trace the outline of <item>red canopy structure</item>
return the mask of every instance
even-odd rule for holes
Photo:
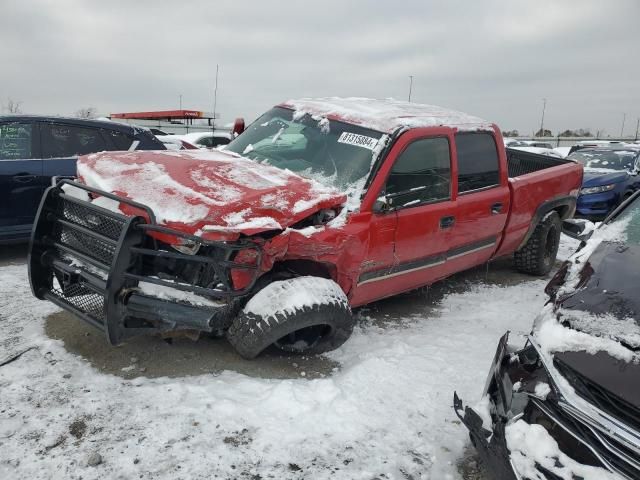
[[[214,118],[213,114],[201,111],[179,109],[181,110],[152,111],[142,112],[111,113],[110,118],[115,119],[141,120],[162,121],[166,121],[174,123],[178,121],[183,121],[182,123],[191,124],[192,120],[197,119],[201,119],[208,120],[209,125]]]

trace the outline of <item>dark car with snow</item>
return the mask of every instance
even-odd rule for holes
[[[584,240],[581,247],[561,268],[545,289],[551,299],[538,318],[524,348],[516,352],[508,344],[508,334],[501,339],[490,371],[482,401],[477,406],[463,408],[462,401],[454,395],[454,409],[469,430],[472,441],[494,478],[503,480],[530,479],[640,479],[640,298],[638,294],[640,265],[640,192],[621,205],[596,231],[574,222],[567,225],[567,232]]]
[[[272,344],[285,351],[316,353],[339,347],[351,334],[354,324],[351,308],[425,285],[498,257],[514,254],[516,268],[535,275],[546,274],[555,262],[562,220],[573,215],[583,168],[575,162],[504,148],[499,128],[481,119],[438,107],[388,100],[332,99],[289,101],[266,112],[222,151],[196,151],[104,153],[82,157],[78,165],[79,182],[64,181],[48,190],[42,201],[30,248],[30,281],[35,296],[55,303],[102,330],[113,345],[143,333],[179,334],[223,331],[240,354],[251,359]]]
[[[166,149],[150,132],[133,126],[106,121],[72,118],[23,115],[0,116],[0,243],[28,241],[41,198],[45,190],[51,185],[52,177],[61,176],[76,176],[76,160],[79,155],[97,152],[136,149]]]

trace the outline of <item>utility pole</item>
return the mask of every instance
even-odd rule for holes
[[[638,135],[640,128],[640,116],[637,120],[637,122],[635,136],[634,140],[637,141],[638,139]]]
[[[542,114],[541,118],[540,135],[543,136],[544,136],[544,128],[543,130],[544,124],[544,118],[545,114],[546,106],[547,99],[545,98],[542,99],[543,103]]]
[[[626,118],[626,113],[623,113],[622,125],[621,130],[620,136],[621,140],[623,138],[623,134]]]
[[[181,93],[179,96],[179,107],[181,111],[182,109],[182,99],[183,95]]]
[[[217,100],[218,80],[219,66],[220,65],[216,64],[216,74],[215,79],[214,98],[213,111],[212,126],[212,133],[215,133],[215,120],[216,118]]]
[[[411,75],[409,76],[410,82],[409,87],[408,102],[411,102],[412,86],[413,80],[413,76]]]

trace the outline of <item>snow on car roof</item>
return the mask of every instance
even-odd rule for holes
[[[387,133],[391,133],[400,128],[407,127],[454,126],[466,130],[483,130],[492,129],[492,124],[486,120],[461,112],[432,105],[413,103],[391,99],[378,99],[355,97],[344,98],[334,97],[312,99],[308,98],[287,101],[280,105],[290,108],[301,114],[309,114],[320,117],[331,117],[368,128]]]

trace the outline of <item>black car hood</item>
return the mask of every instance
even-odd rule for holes
[[[625,415],[635,414],[639,423],[640,421],[640,364],[636,362],[627,362],[617,359],[602,351],[592,354],[581,351],[577,352],[559,352],[554,354],[554,363],[582,397],[599,406],[606,411],[613,410],[606,404],[626,406],[630,411],[620,412]],[[611,396],[617,397],[618,401],[610,402]]]
[[[580,274],[580,282],[575,291],[559,299],[556,303],[558,319],[572,328],[594,335],[613,338],[631,350],[640,351],[640,283],[638,279],[640,271],[640,246],[603,240],[593,252],[585,264]],[[581,350],[554,353],[554,362],[563,374],[583,397],[599,405],[615,398],[613,405],[625,405],[634,418],[640,418],[640,363],[636,361],[626,361],[615,358],[603,350],[593,354]],[[592,319],[586,322],[580,320],[585,314]]]
[[[609,314],[611,321],[629,322],[633,321],[640,329],[640,245],[603,241],[593,252],[582,269],[580,282],[576,290],[558,301],[557,306],[564,310],[571,310],[582,311],[597,315]]]

